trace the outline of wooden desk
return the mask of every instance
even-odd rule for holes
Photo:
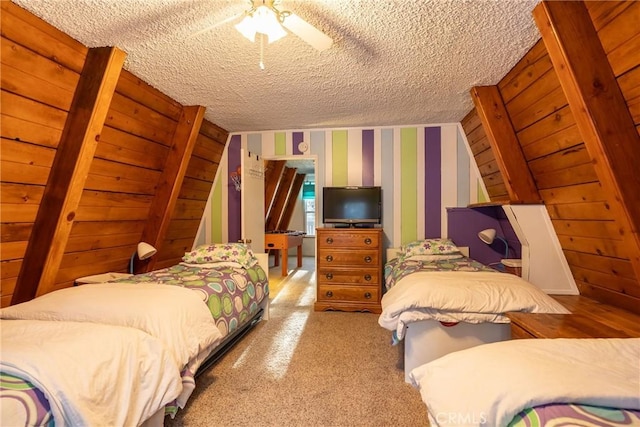
[[[265,233],[265,250],[274,250],[275,258],[275,267],[282,263],[282,277],[288,276],[288,249],[290,248],[297,247],[297,267],[302,267],[302,246],[305,233],[299,232],[291,232],[287,233]],[[279,261],[279,253],[281,259]]]
[[[626,311],[610,305],[601,303],[590,298],[579,296],[552,296],[573,313],[571,314],[551,314],[507,313],[511,323],[512,338],[617,338],[640,337],[640,315]]]

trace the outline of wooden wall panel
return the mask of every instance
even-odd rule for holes
[[[489,199],[493,201],[508,201],[509,197],[503,177],[499,171],[495,156],[491,149],[487,136],[482,126],[480,118],[476,109],[474,107],[465,117],[461,123],[469,142],[469,144],[487,191]]]
[[[56,289],[55,279],[76,214],[82,192],[93,158],[110,104],[126,55],[123,51],[112,47],[90,49],[74,94],[58,147],[55,154],[40,206],[33,226],[33,230],[24,255],[24,259],[11,301],[12,304],[20,303]]]
[[[640,186],[637,169],[640,164],[640,140],[623,94],[616,78],[639,65],[639,47],[636,40],[640,40],[640,7],[635,4],[617,4],[612,2],[609,6],[610,16],[615,15],[605,23],[593,24],[594,15],[588,12],[588,2],[544,2],[535,8],[534,17],[542,35],[568,101],[575,114],[576,123],[583,137],[597,175],[605,192],[619,232],[615,235],[621,240],[601,239],[596,243],[583,238],[573,240],[571,248],[577,251],[592,252],[607,256],[629,260],[635,273],[634,286],[610,275],[593,273],[574,275],[579,283],[590,285],[583,288],[590,293],[595,286],[606,290],[609,296],[615,295],[616,304],[633,307],[640,312],[640,302],[637,291],[640,287],[640,196],[637,190]],[[600,9],[596,15],[601,16],[604,9]]]
[[[265,209],[264,214],[266,219],[269,218],[271,209],[272,209],[276,194],[277,189],[284,171],[286,161],[282,160],[265,160]],[[264,222],[267,223],[268,219]]]
[[[29,241],[37,238],[32,232],[74,95],[88,54],[86,47],[11,2],[1,2],[0,76],[2,80],[0,130],[3,150],[0,168],[0,195],[2,206],[0,221],[0,283],[2,291],[1,306],[9,305],[21,272],[23,258]],[[178,122],[185,107],[124,69],[120,74],[78,204],[59,268],[55,274],[55,289],[70,286],[77,277],[111,271],[126,272],[130,258],[142,236],[166,166],[170,160]],[[227,139],[227,132],[211,123],[205,123],[200,130],[199,142],[186,162],[189,166],[177,199],[175,219],[170,221],[167,238],[189,249],[195,237],[203,210]],[[162,246],[158,256],[174,261],[184,255],[173,245]]]
[[[287,197],[283,211],[280,219],[276,229],[279,230],[289,230],[289,226],[298,198],[304,182],[305,174],[296,173]]]
[[[626,220],[620,215],[615,195],[603,189],[602,178],[594,166],[594,158],[587,148],[584,137],[577,123],[544,43],[541,39],[497,85],[500,91],[520,145],[541,197],[548,211],[569,265],[582,294],[634,311],[640,311],[640,282],[631,259],[638,256],[624,238]],[[640,129],[640,38],[640,2],[585,2],[615,75],[637,130]],[[492,154],[472,148],[478,139],[478,130],[465,128],[471,149],[482,172]],[[483,176],[489,176],[490,170],[485,169]]]
[[[278,226],[283,213],[285,210],[288,197],[290,190],[295,178],[297,169],[291,168],[285,166],[274,195],[274,200],[268,216],[265,220],[265,231],[279,230]]]
[[[184,253],[192,249],[204,210],[227,142],[228,132],[205,119],[202,124],[193,149],[170,221],[154,268],[160,268],[179,263]]]
[[[491,148],[490,152],[494,155],[499,170],[503,178],[508,195],[508,200],[513,203],[540,203],[540,197],[532,176],[527,166],[526,161],[505,107],[504,102],[497,86],[472,87],[471,92],[473,101]]]

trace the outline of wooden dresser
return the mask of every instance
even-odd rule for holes
[[[314,308],[317,311],[329,310],[381,312],[380,304],[382,287],[382,228],[360,229],[318,228],[316,235],[317,249],[316,253],[317,259],[317,298]]]

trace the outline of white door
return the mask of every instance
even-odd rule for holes
[[[264,252],[264,231],[265,227],[264,204],[264,164],[263,159],[259,156],[241,148],[241,234],[243,241],[248,242],[252,250],[257,254]]]

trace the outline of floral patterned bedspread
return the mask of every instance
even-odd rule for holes
[[[394,286],[398,281],[407,275],[419,271],[479,271],[495,272],[497,271],[479,262],[467,257],[445,260],[423,261],[413,260],[400,258],[396,258],[391,260],[385,264],[384,274],[385,278],[385,285],[387,290]]]

